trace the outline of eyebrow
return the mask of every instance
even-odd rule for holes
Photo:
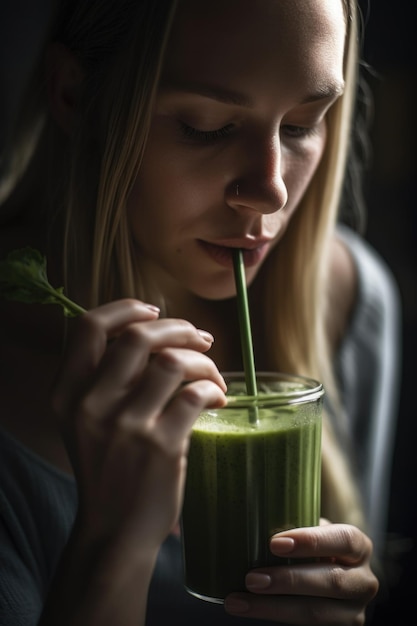
[[[335,99],[342,95],[344,91],[345,86],[343,82],[336,82],[332,83],[326,84],[317,87],[315,91],[308,95],[303,99],[302,104],[323,100],[329,99]]]
[[[162,84],[162,91],[173,91],[191,95],[198,95],[212,99],[225,104],[248,108],[254,108],[255,104],[251,98],[244,94],[219,85],[213,85],[197,82],[175,83],[169,81]],[[345,84],[338,82],[326,84],[319,86],[302,100],[301,104],[313,103],[317,101],[336,98],[343,94]]]
[[[189,82],[185,83],[177,82],[174,83],[169,81],[162,84],[162,91],[173,91],[191,95],[198,95],[212,99],[222,103],[249,108],[253,108],[254,104],[253,100],[247,96],[243,94],[222,86],[196,82]]]

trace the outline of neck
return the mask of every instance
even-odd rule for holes
[[[205,300],[187,292],[181,299],[176,297],[175,304],[171,303],[167,308],[167,316],[172,317],[178,317],[188,320],[197,327],[210,332],[215,338],[214,344],[207,354],[213,360],[221,371],[243,370],[240,333],[238,319],[238,306],[236,298],[232,298],[225,300]],[[249,289],[249,305],[251,317],[252,335],[257,369],[268,369],[268,365],[265,361],[263,326],[259,311],[260,307],[256,306],[257,294],[255,285]]]
[[[242,368],[239,331],[237,324],[237,306],[235,298],[221,301],[213,301],[203,299],[187,293],[187,296],[176,300],[175,305],[171,304],[167,308],[167,316],[185,319],[190,322],[198,328],[208,331],[214,336],[215,340],[213,345],[207,354],[216,364],[220,370],[225,371]]]

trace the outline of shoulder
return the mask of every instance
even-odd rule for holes
[[[346,243],[335,233],[331,247],[330,256],[329,279],[329,295],[327,327],[331,346],[335,352],[342,341],[348,327],[353,314],[357,297],[358,285],[358,275],[356,266],[352,255]]]
[[[347,227],[341,226],[337,231],[338,246],[342,246],[343,254],[347,254],[353,267],[355,288],[353,302],[334,363],[338,382],[356,453],[358,474],[364,498],[365,510],[377,552],[386,524],[387,479],[393,450],[392,445],[398,411],[401,369],[401,307],[401,299],[396,280],[385,260],[367,240]],[[337,292],[343,287],[332,284],[332,288]],[[333,268],[333,277],[339,273]]]
[[[30,541],[38,546],[35,551],[42,547],[42,554],[51,558],[56,558],[53,546],[59,542],[62,547],[67,539],[75,517],[78,496],[74,479],[39,456],[0,426],[0,470],[2,477],[0,488],[0,536],[6,528],[15,548],[20,546],[22,554],[30,547],[26,542],[26,547],[19,545],[25,535],[30,536]],[[45,525],[49,524],[52,515],[55,521],[49,532],[45,534]],[[5,540],[3,535],[0,541],[3,550]]]
[[[383,333],[388,329],[398,326],[401,301],[396,281],[389,267],[377,251],[360,235],[345,226],[338,226],[332,245],[330,264],[329,297],[329,323],[331,330],[332,345],[337,349],[347,334],[359,331],[363,334],[371,330],[373,334]]]
[[[0,580],[0,623],[5,626],[19,623],[31,624],[36,615],[40,614],[42,609],[42,598],[46,594],[60,554],[68,539],[76,515],[77,497],[75,482],[66,477],[63,473],[50,466],[6,432],[0,427],[0,473],[2,477],[0,487],[0,549],[1,557]]]

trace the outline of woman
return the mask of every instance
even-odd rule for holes
[[[51,283],[64,284],[67,294],[90,311],[65,327],[60,311],[13,303],[2,304],[2,340],[5,369],[2,379],[2,458],[9,482],[3,488],[1,621],[5,624],[131,624],[240,623],[236,616],[296,624],[363,624],[367,605],[377,593],[378,581],[371,568],[372,542],[360,496],[367,493],[356,477],[361,457],[354,454],[355,415],[349,416],[344,392],[349,381],[335,369],[341,350],[346,350],[352,317],[363,304],[359,286],[358,258],[365,259],[391,289],[384,268],[351,232],[337,233],[336,222],[347,157],[357,77],[357,15],[353,1],[236,0],[120,1],[64,3],[54,18],[40,68],[46,66],[46,80],[34,75],[29,122],[24,110],[16,141],[17,159],[3,188],[5,216],[1,245],[10,249],[30,245],[46,253]],[[182,589],[180,547],[175,528],[181,508],[187,443],[192,424],[202,407],[224,405],[226,388],[219,371],[241,369],[239,337],[236,331],[232,248],[243,248],[258,369],[283,370],[310,376],[325,382],[328,402],[324,423],[322,475],[323,519],[320,527],[290,530],[273,537],[271,551],[316,562],[248,572],[247,592],[228,595],[224,609],[188,597]]]

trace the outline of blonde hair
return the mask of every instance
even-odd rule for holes
[[[55,35],[78,57],[85,72],[83,98],[71,146],[72,160],[54,159],[59,169],[51,178],[58,181],[53,205],[64,217],[64,261],[68,294],[78,297],[77,286],[72,277],[89,273],[90,292],[84,302],[85,306],[94,306],[119,297],[132,296],[157,303],[158,294],[142,275],[136,262],[127,220],[126,199],[139,169],[144,151],[166,44],[176,7],[176,0],[103,0],[95,2],[73,2],[70,9],[71,19],[67,19],[64,12]],[[325,328],[330,247],[336,224],[346,164],[356,90],[358,59],[358,20],[355,0],[342,0],[345,9],[347,28],[345,62],[345,92],[327,114],[328,138],[323,158],[279,246],[271,253],[259,274],[259,281],[263,286],[265,343],[270,368],[310,376],[323,382],[333,410],[339,420],[343,418],[332,367],[332,357]],[[322,514],[333,521],[345,521],[364,527],[361,503],[348,461],[337,441],[327,413],[323,421]],[[52,141],[52,149],[60,147],[53,124],[50,120],[44,130],[41,145]],[[57,203],[58,193],[62,196],[62,179],[68,178],[68,193],[62,208]]]
[[[345,59],[345,91],[327,115],[328,136],[325,151],[317,171],[291,222],[281,243],[271,254],[267,261],[264,278],[264,328],[269,329],[267,342],[269,368],[311,376],[323,382],[331,409],[339,420],[346,420],[339,398],[332,365],[332,355],[326,330],[328,295],[327,291],[330,249],[336,225],[346,167],[356,95],[358,64],[358,14],[352,1],[344,1],[347,29]],[[350,522],[364,529],[365,523],[361,499],[350,465],[336,438],[329,414],[325,412],[323,422],[322,471],[322,514],[332,521]]]
[[[166,44],[176,6],[176,1],[162,0],[158,2],[124,2],[139,7],[131,16],[136,28],[122,34],[127,38],[124,47],[111,60],[110,69],[104,68],[99,89],[94,81],[86,86],[89,113],[80,119],[76,140],[79,144],[73,152],[74,160],[70,166],[72,180],[70,184],[66,212],[65,250],[67,285],[71,289],[71,276],[76,276],[83,267],[91,268],[89,301],[85,304],[91,307],[115,298],[128,296],[155,301],[158,295],[146,281],[135,261],[126,212],[126,200],[141,163],[145,147]],[[95,34],[99,45],[108,43],[106,28],[110,22],[103,21]],[[110,103],[97,109],[102,113],[95,133],[91,134],[91,127],[96,128],[94,102]],[[70,35],[74,38],[85,25],[85,15],[81,14]],[[93,172],[84,160],[78,157],[83,154],[93,157]],[[123,15],[123,9],[111,0],[109,4],[118,16]],[[102,16],[103,4],[91,3]],[[90,145],[91,140],[100,142],[99,146]],[[123,25],[130,23],[124,14]],[[84,234],[81,240],[76,234],[80,231]],[[97,187],[90,182],[98,181]],[[89,191],[83,195],[84,188]]]

